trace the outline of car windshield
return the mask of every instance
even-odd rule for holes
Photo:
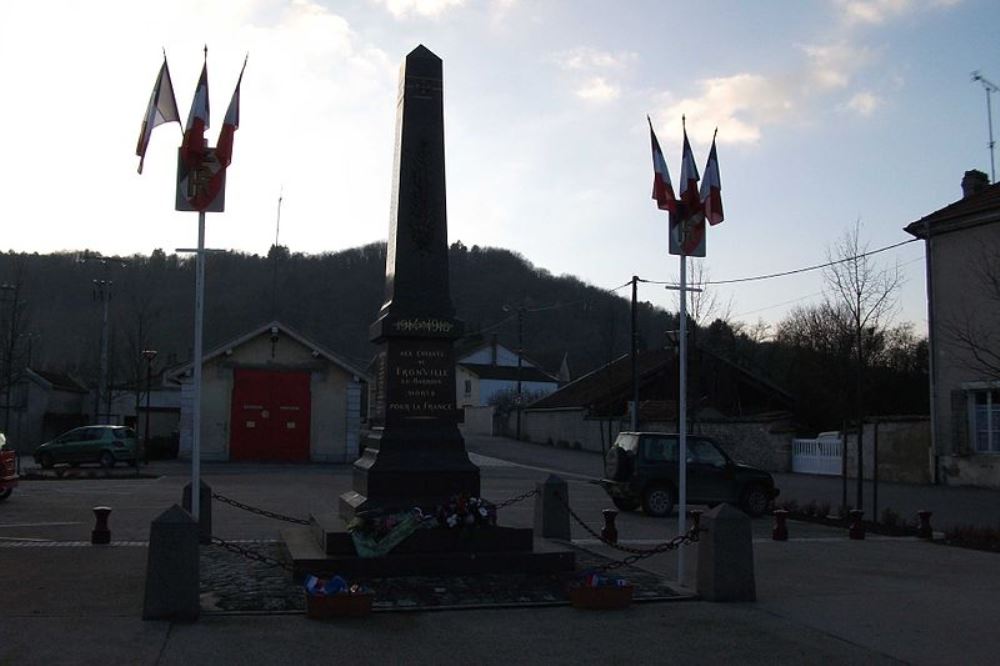
[[[614,446],[622,449],[628,452],[634,453],[637,449],[638,445],[638,436],[631,433],[620,433],[615,442]]]
[[[113,431],[114,438],[119,440],[123,439],[136,438],[136,434],[132,429],[128,428],[121,429],[117,429]]]

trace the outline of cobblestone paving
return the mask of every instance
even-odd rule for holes
[[[374,611],[470,608],[569,604],[564,587],[570,576],[492,574],[494,575],[375,578],[352,582],[362,582],[375,591]],[[203,612],[304,612],[305,602],[303,588],[292,581],[291,574],[285,569],[246,559],[218,547],[204,545],[201,550],[201,585]],[[635,586],[634,601],[659,601],[683,599],[662,577],[636,567],[624,566],[611,573],[625,578]],[[611,560],[576,547],[577,572],[581,572],[606,564]],[[278,541],[244,545],[270,557],[284,559],[284,547]]]

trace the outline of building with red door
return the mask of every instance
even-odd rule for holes
[[[206,353],[203,359],[201,403],[201,455],[203,460],[281,462],[350,462],[358,457],[365,388],[369,381],[366,375],[347,361],[326,350],[279,322],[273,321]],[[180,458],[191,457],[194,392],[192,364],[187,364],[173,373],[173,379],[181,385]]]

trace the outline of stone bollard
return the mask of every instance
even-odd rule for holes
[[[199,567],[199,543],[198,526],[191,515],[176,504],[151,521],[144,600],[142,619],[147,620],[164,620],[193,621],[198,618],[200,610]]]
[[[199,541],[202,545],[211,543],[212,527],[212,492],[211,487],[202,480],[200,480],[199,507]],[[184,486],[183,493],[182,506],[189,514],[192,512],[191,501],[191,490],[192,486],[190,482]]]
[[[933,539],[933,531],[930,523],[930,519],[932,515],[932,511],[923,510],[917,511],[920,523],[918,529],[918,537],[922,539]]]
[[[95,545],[105,545],[110,544],[111,539],[111,535],[108,523],[109,516],[112,511],[112,507],[102,506],[92,508],[96,520],[94,529],[92,531],[91,543]]]
[[[849,538],[853,540],[865,540],[865,530],[862,519],[864,512],[863,510],[853,509],[849,511],[850,520],[849,529]]]
[[[774,523],[772,533],[772,539],[776,541],[788,541],[788,533],[787,522],[788,510],[777,509],[773,511]]]
[[[727,504],[722,504],[702,515],[701,522],[702,532],[698,543],[697,592],[704,600],[721,602],[732,601],[756,601],[751,519],[745,513]]]
[[[534,512],[534,530],[537,536],[564,540],[569,541],[571,537],[570,526],[570,517],[568,509],[569,497],[567,481],[551,473],[546,480],[536,485],[536,490]]]
[[[618,514],[618,510],[608,508],[601,511],[605,522],[601,532],[601,538],[606,542],[612,544],[617,544],[618,540],[618,532],[615,524],[615,520]]]

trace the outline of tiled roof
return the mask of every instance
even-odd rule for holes
[[[982,191],[954,202],[907,225],[904,230],[919,238],[926,238],[927,228],[932,227],[932,234],[953,230],[955,228],[1000,221],[1000,183],[986,186]]]
[[[556,384],[559,380],[536,367],[524,366],[520,369],[520,375],[516,366],[506,366],[483,364],[460,363],[459,365],[482,379],[490,379],[515,381],[520,377],[521,381],[544,382]]]

